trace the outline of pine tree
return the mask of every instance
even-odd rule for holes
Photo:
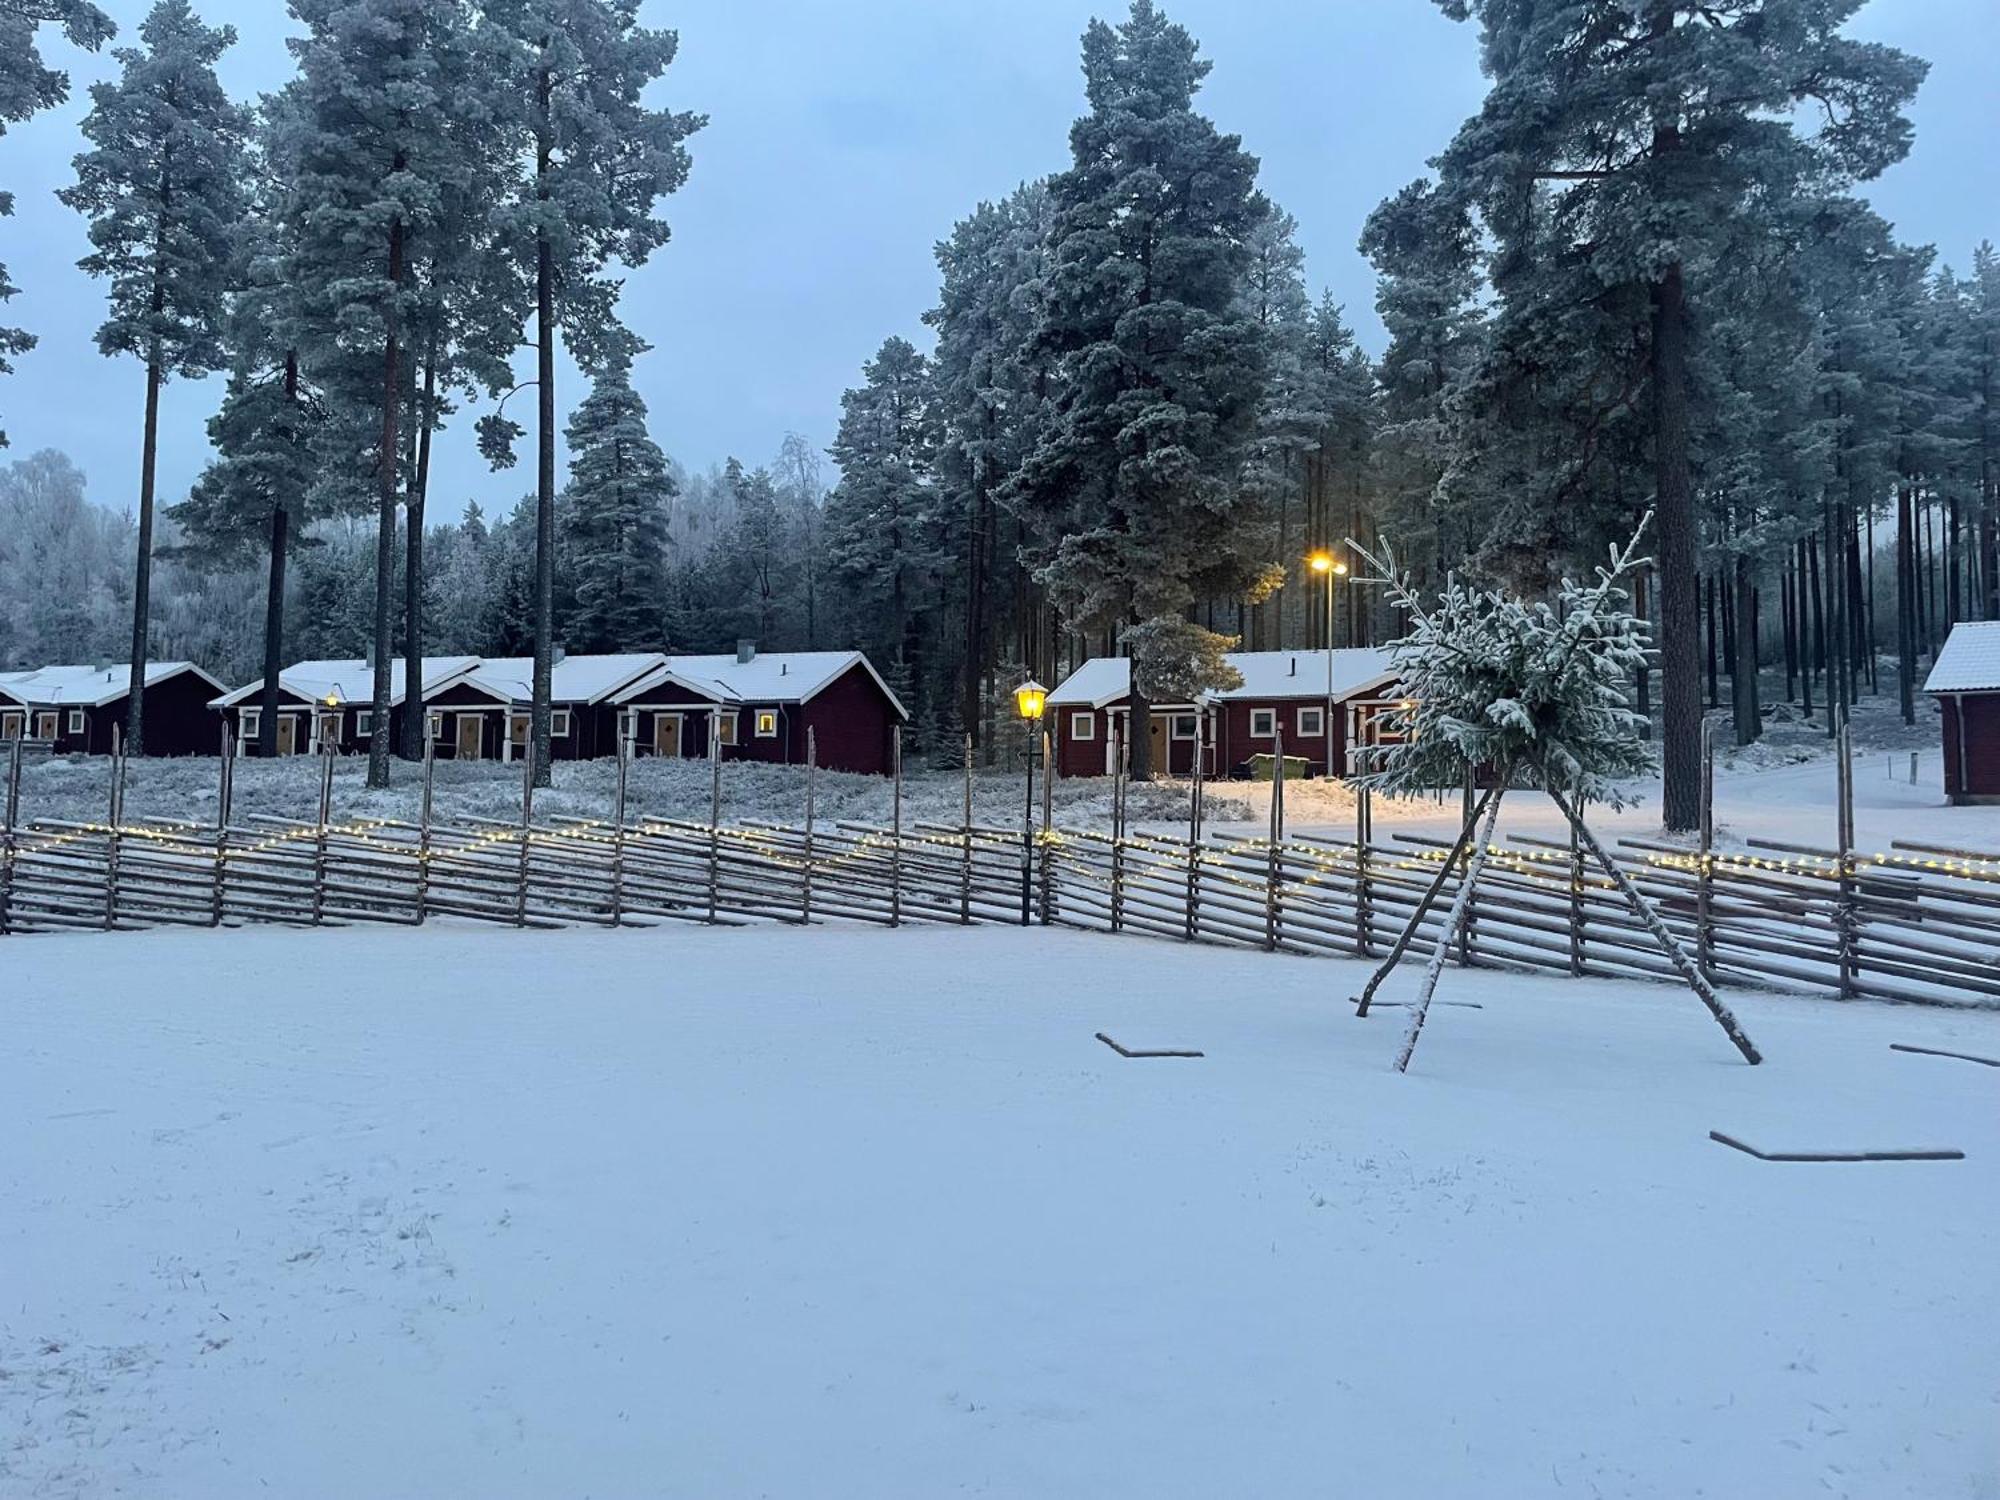
[[[213,69],[218,57],[236,40],[233,27],[205,27],[184,0],[158,0],[140,27],[141,46],[115,50],[120,77],[91,87],[92,107],[81,127],[95,149],[76,157],[77,182],[58,196],[89,219],[93,251],[78,264],[88,273],[110,279],[110,315],[96,335],[104,355],[135,354],[144,361],[146,376],[126,747],[142,754],[160,391],[170,374],[198,378],[224,365],[220,333],[234,236],[244,210],[242,174],[249,115],[227,99]]]
[[[675,490],[663,452],[647,433],[646,405],[630,384],[631,356],[621,350],[608,357],[594,379],[591,394],[575,413],[565,433],[571,450],[568,534],[577,604],[572,623],[575,648],[585,651],[628,651],[657,646],[661,639],[667,585],[667,508]]]
[[[668,225],[653,212],[659,199],[683,185],[690,165],[684,141],[705,122],[701,116],[649,107],[641,95],[674,61],[678,36],[638,26],[638,0],[486,0],[485,14],[493,35],[503,40],[502,87],[511,102],[510,134],[525,159],[522,191],[503,213],[523,266],[532,268],[536,332],[537,486],[534,671],[531,741],[537,777],[548,776],[556,553],[556,437],[555,338],[559,326],[572,353],[589,369],[602,357],[597,333],[613,328],[618,283],[603,276],[610,260],[635,268],[668,241]],[[511,463],[512,424],[493,422],[485,429],[482,442],[498,464]]]
[[[344,457],[320,476],[322,489],[351,503],[371,488],[377,513],[370,786],[387,785],[392,751],[391,687],[398,509],[411,460],[404,447],[404,410],[412,395],[407,357],[410,329],[420,306],[415,267],[451,196],[477,181],[496,122],[484,59],[462,0],[291,0],[293,13],[309,30],[290,42],[300,73],[273,114],[273,155],[289,166],[290,188],[284,208],[292,318],[288,341],[329,403],[327,445]]]
[[[840,589],[841,611],[853,642],[909,688],[924,683],[927,708],[931,644],[922,628],[948,554],[937,532],[930,437],[928,361],[905,339],[891,336],[864,367],[864,384],[843,394],[841,423],[831,453],[842,477],[827,501],[825,521],[829,571]]]
[[[1033,343],[1052,360],[1054,396],[1050,421],[1008,491],[1034,523],[1033,563],[1052,600],[1075,630],[1114,631],[1183,618],[1199,600],[1236,593],[1261,572],[1249,520],[1253,506],[1235,483],[1261,398],[1262,348],[1256,323],[1241,310],[1249,239],[1270,210],[1255,188],[1256,161],[1192,107],[1209,66],[1185,29],[1168,21],[1149,0],[1136,0],[1124,25],[1092,21],[1082,41],[1089,112],[1072,126],[1072,168],[1051,180],[1051,259]],[[1150,778],[1150,685],[1186,668],[1187,660],[1136,658],[1131,729],[1133,776]],[[1154,630],[1146,639],[1185,645],[1184,634]]]
[[[1665,726],[1665,823],[1690,829],[1697,817],[1699,703],[1697,521],[1691,446],[1699,419],[1689,339],[1707,279],[1789,217],[1772,213],[1808,183],[1820,195],[1874,175],[1907,152],[1911,128],[1900,112],[1922,77],[1923,65],[1899,52],[1840,35],[1859,0],[1569,0],[1529,8],[1499,0],[1438,0],[1449,16],[1478,19],[1491,91],[1439,161],[1444,197],[1476,210],[1492,246],[1489,266],[1502,320],[1520,325],[1499,347],[1563,376],[1562,404],[1626,420],[1649,452],[1659,524],[1659,615]],[[1548,470],[1547,456],[1524,452],[1523,472],[1551,472],[1550,508],[1574,503],[1565,490],[1576,464]]]
[[[45,24],[58,25],[69,42],[94,52],[116,33],[109,16],[87,0],[0,0],[0,137],[4,137],[8,125],[25,121],[37,112],[63,103],[69,96],[69,76],[45,65],[38,47],[38,28]],[[25,330],[0,325],[0,376],[13,372],[11,359],[32,350],[37,339]],[[0,307],[20,291],[10,282],[4,264],[0,264]],[[0,189],[0,219],[13,214],[13,194]],[[7,446],[6,432],[0,428],[0,449]]]

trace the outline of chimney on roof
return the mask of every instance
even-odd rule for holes
[[[736,660],[739,665],[747,664],[753,661],[757,654],[757,643],[751,639],[738,639],[736,649]]]
[[[1297,676],[1297,661],[1296,656],[1292,656],[1289,660],[1289,676]]]
[[[551,654],[552,664],[560,664],[566,660],[566,650],[561,642],[552,643]]]

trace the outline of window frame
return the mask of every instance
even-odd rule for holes
[[[712,714],[713,723],[717,744],[725,748],[732,748],[738,745],[737,728],[737,714],[733,711],[723,712],[717,711]]]
[[[1073,710],[1069,716],[1070,740],[1077,742],[1094,742],[1097,738],[1097,714],[1091,710]]]
[[[259,738],[261,730],[262,708],[258,707],[240,707],[238,711],[239,718],[238,733],[239,741],[253,741]]]
[[[1278,737],[1278,710],[1270,707],[1254,708],[1249,709],[1249,736],[1255,740],[1266,740]],[[1265,727],[1259,728],[1260,719]]]
[[[353,709],[354,719],[353,735],[356,740],[372,737],[373,729],[373,708]]]
[[[550,731],[552,739],[566,739],[571,737],[574,727],[573,710],[567,707],[557,708],[551,707],[551,726]]]
[[[1199,738],[1199,713],[1190,712],[1186,713],[1175,713],[1170,716],[1169,731],[1170,739],[1176,742],[1191,743]],[[1186,732],[1182,732],[1185,724]]]
[[[776,708],[756,709],[753,714],[753,737],[759,739],[776,739],[779,735],[779,712]]]
[[[1322,739],[1327,735],[1326,711],[1324,705],[1315,704],[1298,706],[1295,722],[1298,734],[1303,738]],[[1317,722],[1311,729],[1307,727],[1307,715],[1314,716]]]

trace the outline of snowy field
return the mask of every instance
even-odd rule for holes
[[[0,945],[0,1494],[177,1496],[1338,1496],[1989,1497],[2000,1492],[2000,1070],[1889,1051],[1892,1040],[2000,1055],[2000,1017],[1735,996],[1768,1065],[1745,1067],[1691,996],[1671,988],[1450,973],[1426,1034],[1411,1077],[1389,1071],[1402,1013],[1355,1021],[1344,1005],[1360,966],[1035,930],[682,929],[541,934],[442,928],[45,936]],[[1959,1146],[1964,1162],[1768,1165],[1709,1142],[1716,1127],[1769,1149]],[[1123,1061],[1091,1037],[1101,1028],[1129,1045],[1202,1047],[1203,1060]]]

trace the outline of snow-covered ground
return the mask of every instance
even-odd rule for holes
[[[1744,996],[1734,1001],[1769,1063],[1747,1068],[1691,997],[1672,988],[1451,972],[1429,1027],[1410,1077],[1389,1070],[1402,1012],[1350,1017],[1360,966],[1038,930],[685,929],[536,933],[436,928],[41,936],[0,946],[0,1494],[177,1496],[1352,1496],[1993,1497],[2000,1465],[2000,1069],[1889,1051],[1892,1040],[2000,1055],[2000,1017]],[[1959,1163],[1765,1164],[1708,1141],[1715,1127],[1769,1149],[1959,1146]],[[1091,1037],[1101,1028],[1129,1045],[1201,1047],[1203,1060],[1123,1061]]]

